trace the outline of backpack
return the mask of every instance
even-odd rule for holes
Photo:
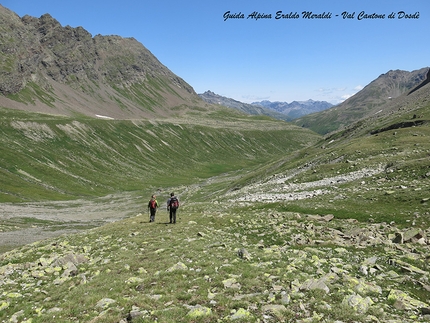
[[[149,205],[150,203],[150,207],[151,209],[155,209],[157,206],[157,201],[155,199],[151,199]]]
[[[171,197],[170,201],[170,205],[169,206],[174,209],[177,209],[179,205],[179,202],[177,198],[175,197]]]

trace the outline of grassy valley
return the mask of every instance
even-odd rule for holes
[[[27,322],[192,322],[426,322],[428,318],[429,273],[428,258],[430,171],[428,160],[430,151],[429,102],[425,100],[404,113],[392,114],[364,123],[358,123],[345,130],[323,138],[309,131],[272,119],[215,111],[209,120],[193,112],[183,119],[167,120],[102,120],[87,118],[76,119],[2,110],[2,134],[3,182],[8,183],[2,191],[3,203],[9,205],[27,205],[30,201],[76,199],[93,201],[113,192],[131,192],[139,200],[114,211],[124,215],[122,220],[70,234],[38,241],[3,253],[1,257],[2,292],[0,319]],[[168,215],[163,207],[158,210],[155,223],[149,223],[144,205],[145,197],[156,191],[161,201],[174,189],[183,203],[176,226],[167,224]],[[55,230],[60,222],[48,223],[33,218],[30,226]],[[421,122],[411,125],[405,122],[416,114]],[[2,229],[13,230],[28,224],[16,223]],[[98,202],[115,208],[106,197]]]
[[[174,123],[160,119],[151,121],[139,120],[104,120],[89,118],[81,118],[57,117],[3,109],[1,121],[1,166],[2,188],[0,194],[0,202],[19,202],[37,200],[53,200],[100,196],[117,191],[151,190],[155,188],[190,184],[201,178],[207,178],[225,172],[259,165],[279,156],[307,145],[313,141],[318,140],[318,136],[306,130],[291,126],[283,122],[255,117],[246,117],[226,111],[222,114],[216,111],[210,121],[199,124],[184,120]],[[303,133],[303,137],[293,137],[299,130]],[[216,112],[223,116],[221,121],[217,121]]]

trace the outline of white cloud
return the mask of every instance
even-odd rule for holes
[[[355,94],[345,94],[341,96],[341,100],[344,101],[353,96]]]
[[[270,100],[270,96],[266,96],[250,95],[242,95],[240,99],[237,100],[246,103],[258,102],[266,100]]]

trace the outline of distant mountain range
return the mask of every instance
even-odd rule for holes
[[[199,95],[203,100],[209,103],[221,105],[241,111],[248,114],[257,115],[265,115],[286,121],[290,121],[305,115],[316,112],[319,112],[334,106],[326,101],[315,101],[311,100],[305,101],[294,101],[290,103],[284,102],[276,102],[266,101],[254,102],[250,104],[245,103],[219,95],[211,91],[207,91]]]
[[[290,103],[277,101],[275,102],[268,101],[266,100],[258,102],[253,102],[252,105],[262,106],[279,112],[283,114],[287,115],[293,119],[295,119],[305,115],[317,112],[319,112],[330,108],[334,105],[325,101],[315,101],[310,99],[306,101],[294,101]]]
[[[308,128],[320,134],[324,135],[340,129],[349,127],[354,123],[368,118],[369,120],[375,116],[382,116],[393,113],[397,109],[404,109],[403,105],[406,97],[430,83],[430,70],[428,66],[415,71],[391,70],[379,76],[360,91],[343,102],[335,106],[327,102],[310,100],[306,101],[280,102],[262,101],[249,104],[226,98],[209,91],[198,95],[207,102],[222,105],[242,111],[249,114],[262,114],[292,122],[301,127]],[[426,92],[421,90],[421,95]]]
[[[221,105],[230,108],[235,109],[247,114],[256,115],[264,115],[272,117],[278,119],[286,121],[290,121],[294,119],[287,115],[274,110],[269,108],[264,107],[260,105],[256,105],[244,103],[236,100],[219,95],[211,91],[207,91],[202,94],[197,94],[206,102],[212,104]]]

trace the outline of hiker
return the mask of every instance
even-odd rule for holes
[[[170,218],[170,222],[168,223],[176,223],[176,212],[179,207],[179,201],[178,199],[173,192],[170,195],[170,197],[167,202],[167,209],[169,213]]]
[[[148,209],[150,213],[150,221],[148,222],[153,222],[155,221],[155,217],[156,211],[158,207],[158,203],[155,195],[152,195],[150,200],[148,203]]]

